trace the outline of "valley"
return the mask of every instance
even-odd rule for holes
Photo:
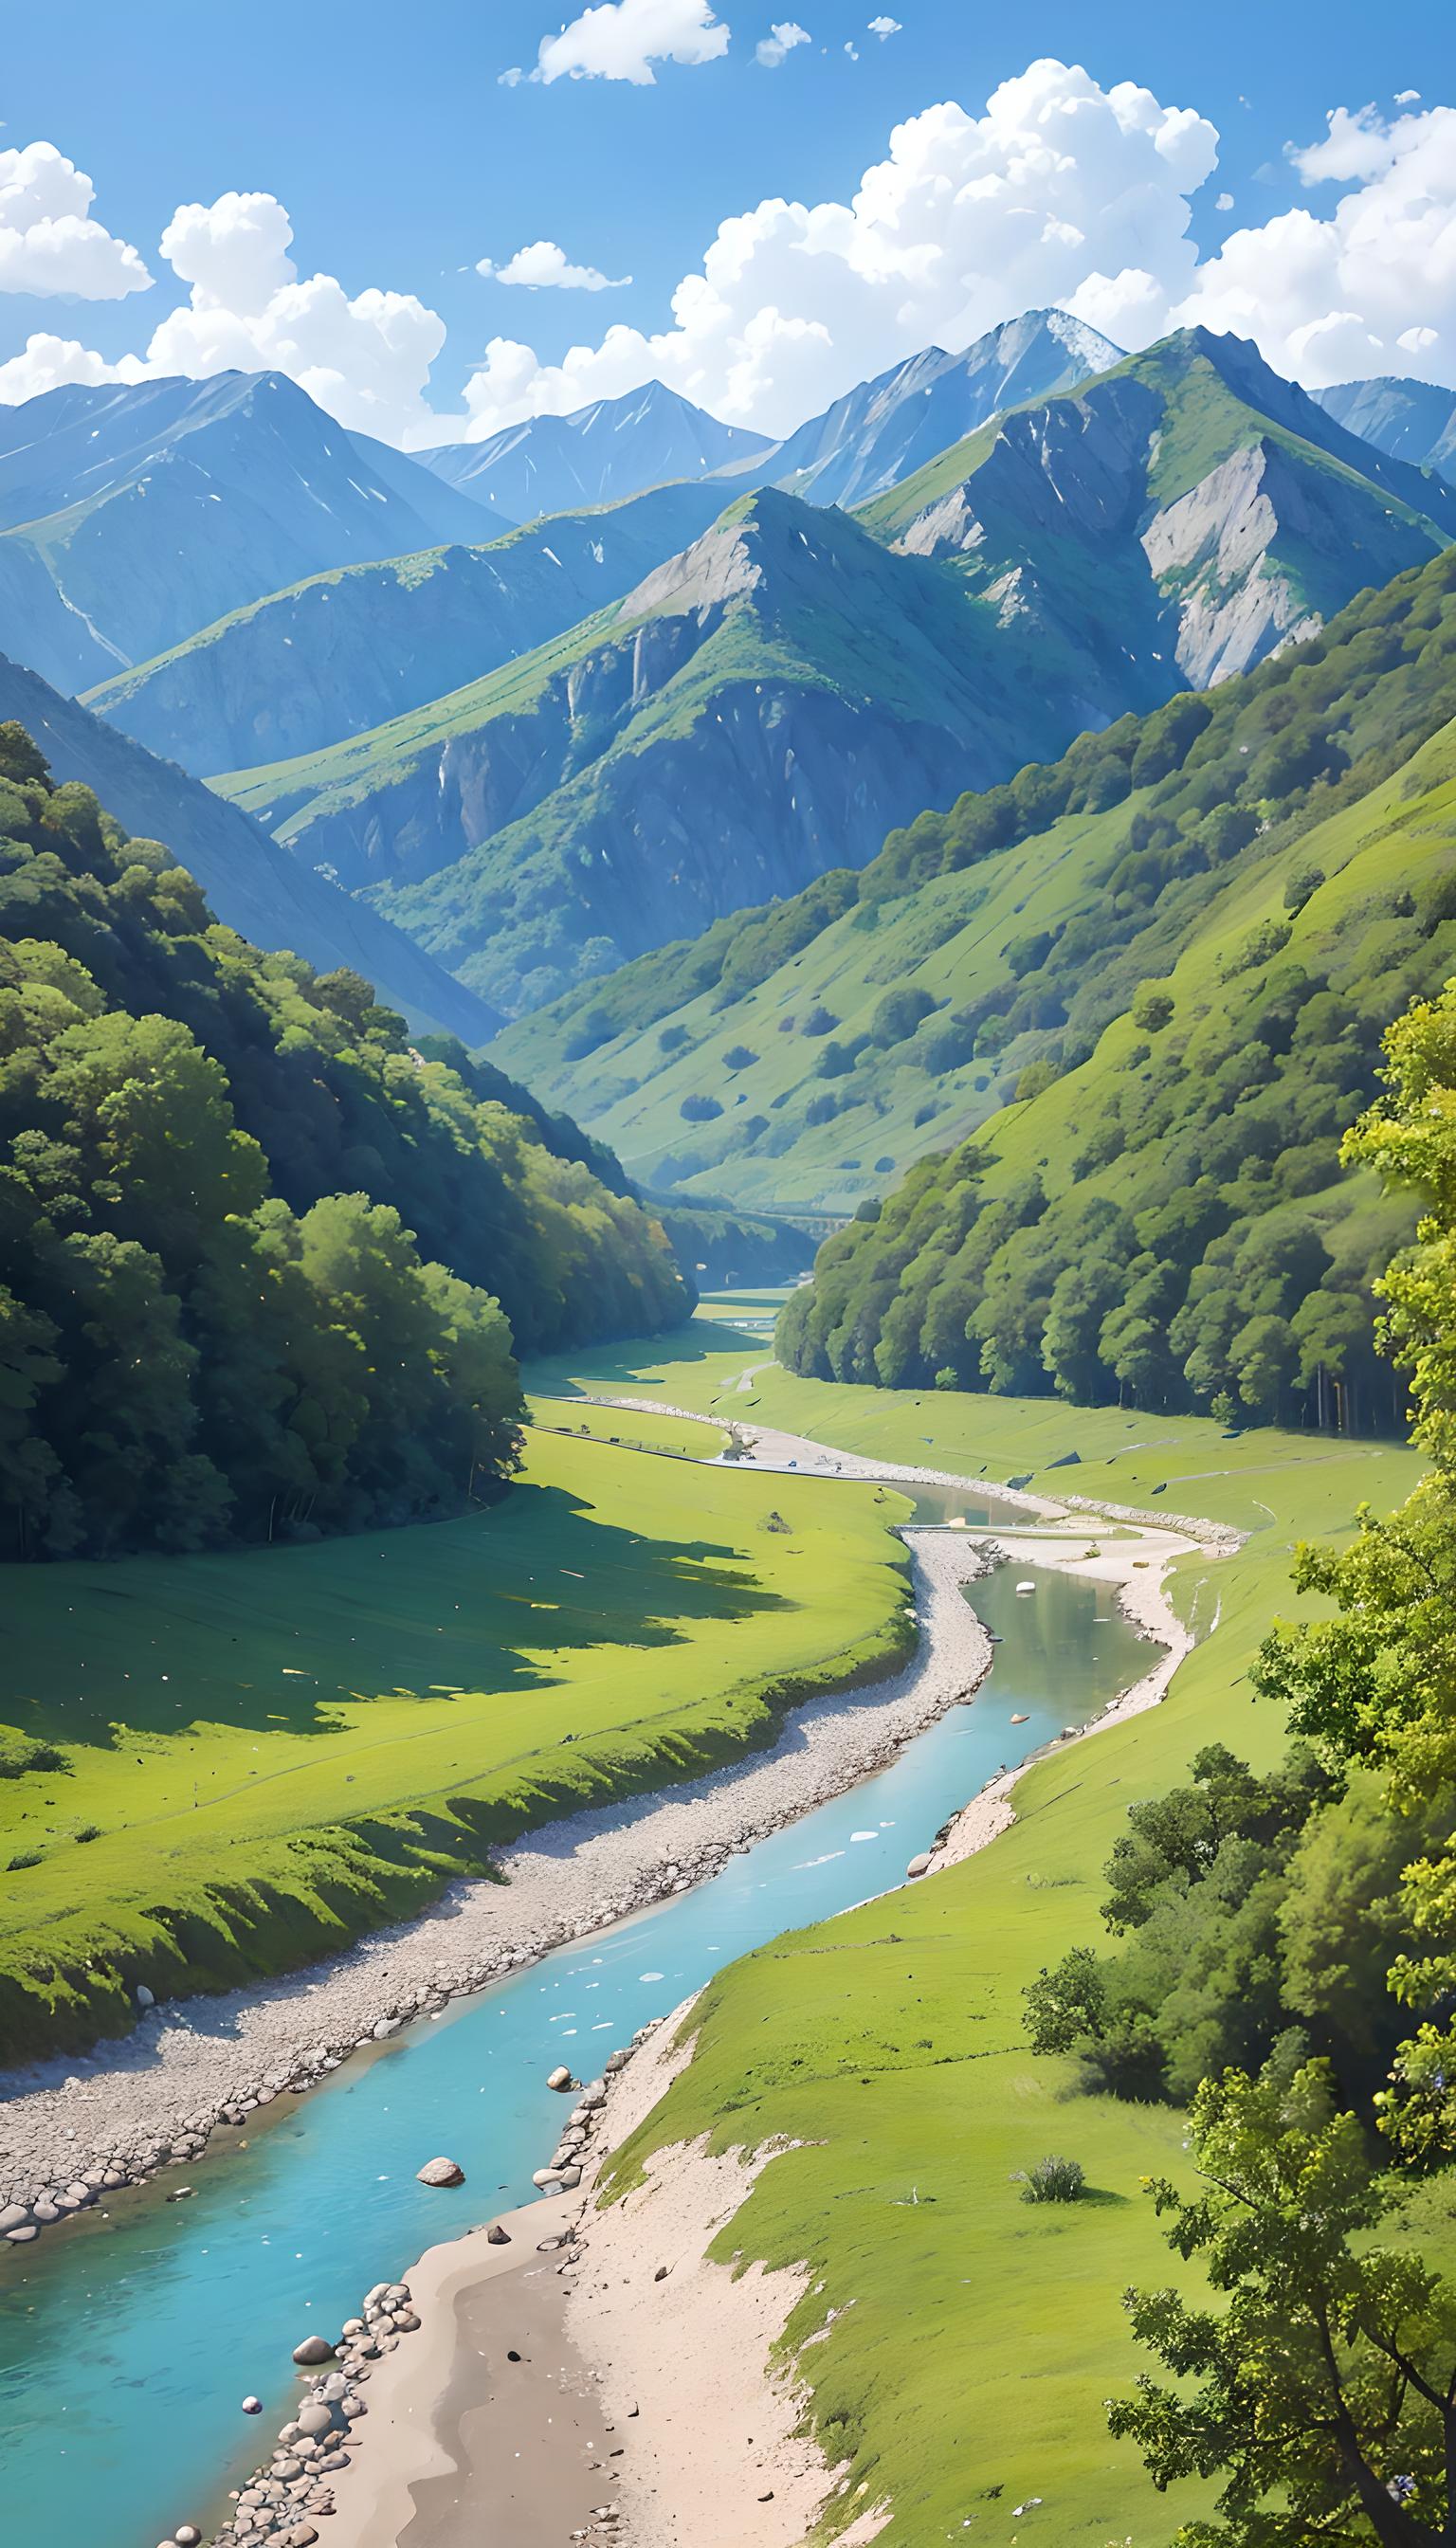
[[[520,7],[416,31],[207,16],[178,65],[81,1],[73,26],[24,31],[0,188],[0,2416],[11,2520],[70,2548],[1439,2548],[1456,2536],[1456,117],[1423,27],[1266,20],[1086,29],[1087,68],[926,0],[910,20],[754,24],[722,0],[601,0],[551,31]]]

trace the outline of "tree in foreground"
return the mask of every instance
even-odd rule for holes
[[[1110,2429],[1138,2443],[1158,2491],[1189,2478],[1222,2480],[1214,2518],[1193,2519],[1176,2533],[1177,2548],[1316,2548],[1316,2543],[1385,2543],[1387,2548],[1447,2548],[1456,2537],[1456,2294],[1416,2255],[1375,2237],[1392,2199],[1391,2183],[1371,2171],[1357,2119],[1336,2113],[1324,2065],[1313,2062],[1284,2080],[1270,2066],[1258,2080],[1233,2071],[1200,2089],[1192,2110],[1190,2141],[1205,2190],[1193,2200],[1164,2180],[1150,2186],[1159,2212],[1171,2215],[1168,2242],[1184,2259],[1197,2260],[1226,2306],[1208,2311],[1171,2289],[1126,2295],[1134,2334],[1156,2355],[1177,2386],[1141,2374],[1134,2397],[1109,2402]]]

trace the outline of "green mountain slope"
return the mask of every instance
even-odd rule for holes
[[[214,920],[198,883],[157,842],[132,838],[83,785],[53,783],[32,739],[13,722],[0,727],[0,1412],[5,1554],[22,1557],[302,1535],[457,1509],[510,1472],[519,1400],[512,1349],[674,1322],[691,1300],[655,1221],[596,1176],[576,1127],[558,1125],[487,1066],[464,1075],[413,1047],[355,972],[316,975],[295,956],[262,954]]]
[[[85,703],[144,745],[202,774],[313,753],[435,699],[547,641],[630,590],[652,569],[703,531],[721,506],[721,494],[698,485],[663,487],[611,505],[551,517],[484,544],[436,548],[326,572],[257,600],[201,630],[168,652],[88,691]]]
[[[669,938],[872,854],[890,823],[1061,749],[1073,733],[1227,678],[1317,626],[1360,588],[1433,554],[1456,530],[1456,495],[1440,481],[1360,443],[1237,340],[1193,331],[1081,385],[993,420],[850,518],[776,492],[747,498],[616,606],[510,668],[358,740],[220,781],[308,859],[377,897],[441,961],[507,1010],[528,1009]]]
[[[1248,669],[1291,637],[1309,634],[1366,584],[1382,583],[1456,535],[1456,500],[1441,478],[1375,450],[1268,367],[1251,344],[1197,329],[1183,331],[1061,397],[1012,411],[934,459],[864,510],[864,525],[907,552],[956,562],[975,591],[995,595],[1003,611],[1036,627],[1044,662],[1101,670],[1121,651],[1128,668],[1167,667],[1163,694],[1179,680],[1200,688]],[[1120,704],[1139,704],[1131,685]]]
[[[1410,1229],[1410,1212],[1338,1167],[1339,1138],[1376,1088],[1381,1031],[1410,1000],[1435,993],[1456,962],[1456,719],[1356,793],[1359,772],[1276,810],[1208,891],[1197,873],[1145,896],[1142,927],[1110,958],[1072,1046],[1055,1037],[1007,1091],[1013,1100],[948,1155],[922,1160],[883,1205],[871,1204],[819,1253],[813,1286],[788,1304],[778,1349],[793,1368],[823,1376],[1031,1393],[1320,1424],[1399,1424],[1401,1388],[1373,1357],[1371,1280]],[[1403,661],[1386,682],[1424,691],[1428,716],[1450,710],[1456,578],[1443,562],[1365,612],[1354,647],[1402,643]],[[1338,720],[1371,773],[1390,760],[1392,738],[1379,680],[1364,698],[1330,696],[1318,646],[1274,687],[1256,685],[1238,723],[1251,731],[1281,707]],[[1157,871],[1160,823],[1173,853],[1197,834],[1176,829],[1206,778],[1226,815],[1227,763],[1205,736],[1138,808],[1138,838],[1104,886],[1136,896],[1138,866]]]
[[[1450,714],[1456,668],[1450,552],[1348,607],[1320,638],[1200,700],[1190,695],[1074,744],[1060,762],[894,834],[864,873],[832,872],[796,899],[722,923],[508,1029],[493,1049],[548,1097],[583,1113],[642,1179],[719,1193],[744,1206],[847,1213],[925,1154],[962,1138],[1008,1103],[1028,1068],[1076,1068],[1146,977],[1159,974],[1281,842],[1362,796]]]

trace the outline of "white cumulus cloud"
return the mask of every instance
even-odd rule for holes
[[[547,364],[525,343],[499,336],[468,386],[466,431],[481,436],[537,411],[563,412],[657,378],[728,419],[783,431],[869,375],[934,341],[958,348],[987,327],[1036,306],[1069,307],[1118,340],[1148,332],[1195,281],[1196,253],[1188,237],[1189,199],[1216,165],[1217,133],[1203,117],[1128,82],[1105,91],[1086,71],[1047,58],[997,88],[979,117],[947,100],[896,127],[885,157],[865,170],[851,201],[806,204],[774,197],[722,223],[700,263],[674,291],[671,324],[652,334],[620,323]]]
[[[72,340],[33,335],[24,353],[0,368],[0,397],[12,403],[64,380],[97,383],[182,375],[201,379],[230,368],[287,373],[343,424],[401,441],[430,429],[423,390],[445,337],[444,321],[414,296],[370,288],[350,298],[336,278],[319,273],[301,280],[289,252],[293,233],[287,213],[273,195],[231,193],[209,205],[179,206],[161,239],[161,253],[190,290],[188,301],[159,321],[141,358],[131,354],[112,364]]]
[[[125,357],[115,365],[73,338],[62,338],[46,331],[31,334],[23,351],[0,364],[0,405],[15,405],[64,384],[99,386],[112,381],[136,381],[146,377],[145,367],[137,357]]]
[[[773,23],[769,37],[759,42],[756,47],[756,60],[765,68],[776,68],[790,50],[809,44],[811,40],[807,31],[795,22],[788,21]]]
[[[118,299],[147,287],[153,280],[136,248],[112,235],[90,213],[95,191],[92,181],[48,141],[37,141],[20,148],[0,149],[0,290],[42,296],[62,296],[88,300]]]
[[[1256,228],[1234,230],[1205,267],[1176,311],[1177,319],[1251,336],[1274,367],[1314,387],[1401,368],[1401,353],[1417,360],[1424,377],[1456,384],[1456,109],[1436,107],[1386,119],[1369,107],[1330,113],[1324,138],[1290,155],[1307,188],[1341,187],[1336,201],[1319,212],[1300,205]]]
[[[882,41],[902,31],[901,23],[886,15],[879,15],[867,22],[867,31]]]
[[[479,259],[476,270],[486,279],[529,289],[555,288],[593,291],[621,289],[631,284],[632,277],[610,278],[594,266],[572,263],[557,242],[541,239],[520,248],[503,265],[487,258]]]
[[[536,64],[528,74],[516,67],[500,75],[502,85],[515,86],[525,77],[548,85],[562,76],[623,80],[639,85],[655,84],[654,61],[671,61],[693,67],[722,57],[731,41],[729,28],[717,20],[709,0],[601,0],[539,45]]]

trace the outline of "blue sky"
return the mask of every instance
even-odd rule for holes
[[[560,404],[567,393],[550,374],[570,343],[596,343],[607,327],[664,328],[674,286],[698,268],[718,224],[771,197],[847,204],[864,168],[884,158],[892,126],[948,99],[979,118],[992,91],[1041,55],[1083,66],[1102,90],[1128,80],[1149,89],[1162,109],[1192,108],[1219,131],[1217,174],[1191,189],[1191,236],[1206,257],[1231,228],[1264,226],[1299,203],[1331,211],[1331,184],[1305,185],[1285,149],[1319,141],[1329,110],[1375,104],[1390,118],[1402,92],[1419,91],[1422,110],[1452,96],[1452,48],[1445,10],[1394,0],[1378,10],[1228,0],[1215,11],[1046,0],[1033,10],[988,12],[949,0],[892,0],[899,30],[882,42],[865,31],[876,0],[722,0],[713,24],[730,30],[727,51],[693,65],[660,62],[653,85],[592,76],[500,86],[560,26],[563,0],[430,0],[410,12],[376,0],[255,0],[245,9],[137,0],[125,10],[74,0],[63,11],[12,13],[6,32],[6,145],[49,141],[92,180],[94,219],[136,250],[156,281],[118,300],[0,289],[0,363],[38,334],[83,345],[94,365],[143,353],[155,322],[186,293],[157,246],[178,204],[210,205],[228,190],[274,196],[288,210],[299,276],[335,275],[348,296],[375,289],[413,297],[444,323],[444,345],[429,367],[428,403],[451,412],[492,336],[529,346],[539,368],[517,364],[484,420],[515,404]],[[538,239],[629,286],[609,291],[514,289],[474,269]],[[1411,311],[1352,312],[1384,355],[1346,368],[1403,368],[1390,345],[1422,321],[1419,276],[1407,278]],[[809,34],[769,70],[755,56],[779,10]],[[1403,366],[1440,373],[1455,333],[1445,309],[1432,313],[1433,343]],[[883,324],[846,325],[843,359],[884,351]],[[698,385],[721,410],[728,371],[709,364]],[[808,366],[778,383],[784,401],[819,378]],[[1444,170],[1456,145],[1434,136]],[[743,396],[774,398],[758,381]]]

